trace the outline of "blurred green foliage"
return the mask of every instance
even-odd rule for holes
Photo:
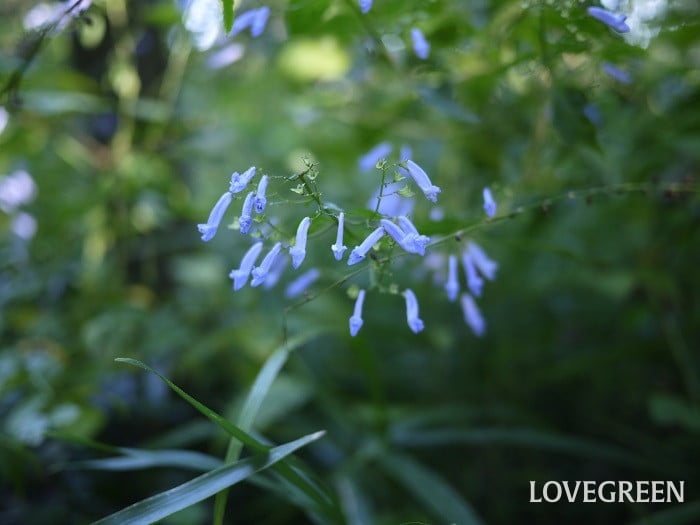
[[[26,29],[26,18],[37,2],[5,0],[0,7],[0,176],[27,171],[36,185],[35,194],[17,206],[2,205],[0,228],[0,522],[8,524],[88,523],[195,477],[189,470],[172,466],[127,472],[78,468],[87,461],[115,454],[98,443],[151,450],[181,449],[224,458],[229,437],[176,396],[155,376],[114,361],[116,357],[138,358],[169,378],[209,408],[238,422],[253,381],[272,352],[293,337],[315,333],[292,351],[246,430],[273,443],[287,443],[322,429],[326,435],[297,453],[339,502],[346,523],[697,523],[700,519],[700,477],[695,466],[700,425],[700,272],[700,197],[700,10],[694,1],[668,1],[664,14],[649,22],[647,40],[621,36],[586,14],[587,2],[434,0],[429,2],[378,1],[366,16],[349,0],[273,0],[266,32],[257,40],[244,33],[204,51],[183,22],[182,1],[99,0],[63,27]],[[380,283],[385,291],[414,289],[427,329],[415,336],[407,328],[402,296],[368,292],[363,327],[356,339],[346,333],[352,306],[348,285],[367,286],[378,274],[365,271],[344,281],[353,270],[332,260],[333,223],[311,227],[308,261],[322,261],[322,278],[302,305],[283,297],[282,289],[293,277],[288,269],[278,289],[231,291],[228,276],[249,243],[224,223],[214,241],[202,244],[195,230],[228,184],[230,173],[255,165],[272,176],[269,210],[287,241],[313,205],[291,192],[288,177],[303,170],[303,158],[316,162],[323,201],[348,211],[350,249],[367,233],[366,202],[380,183],[381,171],[359,172],[356,160],[381,141],[412,146],[413,156],[441,188],[442,220],[430,220],[430,207],[418,191],[414,219],[420,230],[439,240],[429,253],[456,254],[468,237],[480,243],[501,266],[479,303],[488,325],[486,337],[475,338],[419,256],[396,258]],[[686,480],[686,505],[530,505],[529,480]],[[236,523],[326,523],[268,474],[231,489],[226,516]],[[166,523],[211,523],[214,508],[212,498],[167,518]],[[432,45],[427,62],[412,55],[409,28],[420,27]],[[496,219],[485,219],[480,190],[489,185],[500,207]],[[608,61],[631,74],[632,83],[618,82],[600,69]],[[224,67],[212,67],[213,56],[233,43],[229,56],[242,56]]]

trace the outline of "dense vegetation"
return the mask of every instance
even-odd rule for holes
[[[22,0],[3,0],[0,16],[0,523],[11,525],[90,523],[155,495],[155,499],[105,523],[256,524],[699,523],[700,475],[694,462],[700,451],[700,271],[700,9],[695,1],[534,1],[273,0],[268,4],[214,0],[101,0],[44,4]],[[684,480],[685,504],[530,504],[530,480]],[[256,267],[279,241],[280,281],[233,289],[229,274],[258,241]],[[199,230],[219,198],[230,203],[214,237],[203,243]],[[253,200],[248,234],[242,206],[267,175],[266,205]],[[347,259],[373,230],[382,236],[354,266]],[[455,256],[459,291],[452,302],[445,288],[451,256]],[[232,192],[231,176],[257,167],[245,191]],[[332,250],[341,211],[346,252],[337,261]],[[359,296],[364,297],[361,328],[348,329]],[[307,244],[295,270],[288,253]],[[476,245],[499,267],[480,265]],[[421,170],[441,192],[431,192]],[[420,310],[406,314],[414,296]],[[391,236],[392,223],[405,237]]]

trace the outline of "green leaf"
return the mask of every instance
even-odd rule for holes
[[[484,428],[442,427],[431,429],[401,429],[394,432],[393,442],[405,446],[424,446],[435,447],[450,444],[522,446],[591,458],[596,458],[638,468],[646,468],[661,472],[669,472],[669,466],[649,461],[618,447],[585,439],[524,428]]]
[[[275,379],[286,362],[290,352],[317,336],[321,332],[317,330],[308,332],[291,339],[274,351],[267,360],[258,374],[237,420],[238,426],[245,431],[250,430]],[[318,504],[324,505],[330,502],[329,495],[317,490],[290,468],[286,473],[288,481],[293,485],[297,486],[309,496]],[[223,516],[227,495],[225,491],[218,495],[215,508],[215,518],[214,523],[223,523]],[[241,449],[241,443],[231,439],[226,457],[226,463],[231,463],[239,457]]]
[[[473,509],[445,480],[429,469],[407,456],[394,453],[379,456],[379,461],[384,470],[404,486],[410,493],[436,516],[444,520],[448,523],[457,523],[461,525],[480,525],[482,522]]]
[[[660,511],[636,521],[631,525],[689,525],[698,523],[700,519],[700,501],[695,501]]]
[[[214,412],[185,392],[169,380],[142,362],[131,358],[116,358],[115,361],[129,364],[139,367],[156,375],[181,397],[201,413],[207,417],[229,434],[253,450],[259,452],[265,452],[270,449],[263,444],[235,425],[234,425],[218,414]]]
[[[162,467],[176,467],[199,471],[207,471],[221,467],[223,462],[219,459],[209,455],[197,452],[184,450],[144,450],[128,448],[120,448],[124,455],[120,457],[105,458],[76,462],[71,465],[75,467],[104,470],[123,471]]]
[[[303,437],[292,442],[271,449],[269,453],[257,455],[211,471],[174,488],[141,501],[96,522],[95,525],[144,525],[153,523],[199,502],[230,486],[245,480],[254,474],[271,466],[280,461],[298,449],[322,437],[325,432],[321,431]]]
[[[223,17],[226,34],[231,33],[234,17],[233,0],[222,0],[223,10]]]

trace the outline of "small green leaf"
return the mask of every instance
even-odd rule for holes
[[[405,186],[396,192],[400,195],[405,198],[410,198],[414,196],[415,195],[411,188],[407,186]]]
[[[234,17],[233,0],[222,0],[223,8],[223,17],[226,34],[231,33]]]

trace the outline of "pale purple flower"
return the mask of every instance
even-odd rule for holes
[[[229,65],[239,60],[244,56],[245,50],[245,46],[239,43],[232,43],[213,52],[207,57],[207,66],[211,69],[220,69]]]
[[[216,203],[210,213],[208,220],[206,224],[198,224],[198,229],[202,236],[202,240],[206,242],[212,239],[215,235],[218,229],[220,223],[232,199],[232,194],[229,192],[225,192]]]
[[[476,336],[480,337],[485,333],[486,325],[485,321],[474,299],[467,292],[461,295],[460,301],[465,321],[470,327]]]
[[[268,183],[268,175],[263,175],[260,180],[258,184],[254,200],[254,206],[256,213],[260,214],[264,212],[267,203],[266,196],[266,191]]]
[[[416,163],[409,159],[406,161],[406,165],[408,173],[424,193],[427,199],[434,203],[437,203],[437,195],[440,193],[441,189],[433,184],[424,170]]]
[[[228,276],[233,280],[233,290],[236,291],[243,287],[247,282],[253,267],[253,266],[263,247],[263,242],[256,242],[247,250],[242,259],[238,269],[233,269]]]
[[[401,182],[386,184],[382,193],[382,198],[377,211],[382,215],[395,217],[401,215],[408,215],[412,213],[415,206],[415,199],[404,197],[398,193],[405,185]],[[374,211],[377,207],[377,203],[381,189],[377,189],[367,204],[367,208]]]
[[[418,317],[419,313],[419,309],[417,299],[414,293],[411,289],[406,289],[403,294],[406,302],[406,309],[407,323],[412,331],[417,334],[424,329],[424,322]]]
[[[412,150],[410,146],[406,145],[402,145],[400,151],[400,162],[404,162],[404,163],[412,158]],[[408,172],[403,166],[399,165],[398,168],[399,173],[404,176],[408,176],[409,174]]]
[[[480,273],[488,280],[493,281],[499,264],[490,259],[482,248],[475,243],[469,241],[467,248],[471,260]]]
[[[306,247],[308,231],[311,221],[310,217],[305,217],[299,223],[296,234],[296,240],[294,246],[290,247],[289,252],[292,259],[292,265],[294,269],[297,269],[302,263],[306,255]]]
[[[601,67],[606,74],[615,80],[621,83],[628,85],[632,83],[632,76],[629,72],[625,71],[610,63],[604,62]]]
[[[279,281],[287,265],[288,259],[284,252],[279,252],[273,261],[263,284],[263,288],[267,290],[273,288]]]
[[[479,276],[471,256],[468,250],[465,250],[462,254],[462,261],[467,280],[467,284],[472,293],[477,297],[481,297],[484,281]]]
[[[447,281],[445,285],[445,289],[447,293],[448,299],[450,302],[454,302],[458,295],[460,287],[458,277],[458,261],[456,255],[453,254],[449,256],[448,263],[448,274]]]
[[[24,240],[27,241],[34,237],[38,227],[37,221],[34,216],[21,210],[12,217],[10,228],[15,235]]]
[[[351,252],[348,259],[348,265],[353,265],[358,263],[365,259],[366,256],[370,249],[381,239],[385,232],[384,228],[381,225],[372,232],[363,240],[361,244],[355,247]]]
[[[429,241],[429,237],[419,234],[415,227],[407,217],[400,217],[399,220],[401,227],[389,220],[385,219],[380,220],[382,226],[389,235],[408,253],[425,254],[425,247]]]
[[[372,0],[359,0],[359,6],[362,13],[365,14],[369,12],[372,6],[373,2]]]
[[[490,188],[487,187],[483,189],[484,209],[488,217],[491,218],[495,216],[497,209],[497,205],[493,198]]]
[[[252,224],[252,209],[255,192],[249,192],[244,201],[242,208],[241,214],[239,218],[239,225],[241,234],[247,234]]]
[[[352,337],[356,336],[363,324],[362,313],[363,304],[365,296],[365,289],[360,289],[357,296],[354,307],[353,314],[349,319],[349,330]]]
[[[338,218],[338,227],[337,231],[336,242],[331,247],[333,254],[334,252],[335,259],[339,261],[342,260],[343,255],[347,248],[343,243],[344,229],[344,212],[340,212]]]
[[[409,247],[408,251],[412,253],[416,253],[422,256],[425,255],[425,249],[430,240],[429,236],[422,235],[419,233],[415,226],[407,216],[400,216],[398,219],[400,225],[406,234],[404,241],[404,244]]]
[[[288,285],[285,290],[285,297],[290,298],[294,298],[305,292],[320,276],[320,270],[317,268],[312,268],[301,275]]]
[[[429,44],[421,30],[417,28],[412,28],[410,32],[411,37],[414,51],[417,57],[423,60],[427,59],[429,55],[430,49],[430,44]]]
[[[387,157],[392,152],[393,146],[387,142],[381,142],[375,146],[358,160],[358,166],[361,171],[365,172],[370,170],[375,167],[379,160]]]
[[[0,106],[0,134],[2,134],[6,127],[9,121],[9,114],[6,109],[2,106]]]
[[[255,175],[256,171],[256,167],[251,167],[242,174],[235,172],[231,175],[229,191],[233,194],[239,193],[245,189],[250,181]]]
[[[433,206],[430,211],[429,213],[429,217],[431,221],[436,222],[442,221],[445,217],[445,213],[443,209],[439,206]]]
[[[619,33],[626,33],[630,31],[630,27],[625,22],[628,16],[613,13],[605,9],[598,7],[588,7],[588,14],[604,23]]]
[[[250,33],[253,38],[256,38],[260,36],[264,30],[270,13],[269,7],[265,6],[260,8],[251,10],[236,16],[229,36],[232,37],[250,27]]]
[[[256,287],[265,282],[271,269],[273,263],[281,250],[282,246],[281,242],[277,242],[273,247],[266,255],[259,266],[253,268],[252,273],[251,287]]]
[[[0,176],[0,210],[8,213],[12,213],[18,208],[33,201],[36,196],[37,190],[37,186],[32,177],[26,170],[19,169],[6,176]]]

